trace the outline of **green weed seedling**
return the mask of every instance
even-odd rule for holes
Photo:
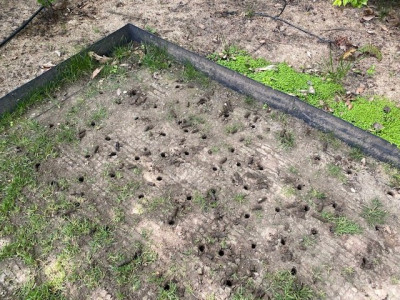
[[[386,212],[383,208],[383,204],[378,200],[380,199],[376,198],[371,201],[371,202],[369,206],[365,206],[363,209],[361,216],[365,219],[370,226],[374,226],[380,224],[384,224],[387,214],[387,210]]]
[[[240,123],[236,123],[229,125],[225,127],[225,132],[228,134],[234,134],[236,133],[243,128],[243,125]]]
[[[339,235],[348,234],[358,234],[362,233],[362,229],[361,228],[358,224],[344,216],[336,216],[333,214],[329,212],[322,212],[322,218],[334,224],[334,230],[335,234]]]
[[[35,281],[30,281],[17,291],[17,295],[22,299],[37,300],[44,300],[42,299],[51,300],[62,300],[66,299],[62,294],[60,290],[56,290],[52,285],[46,282],[41,284],[42,285],[36,285]]]
[[[281,146],[284,150],[289,150],[293,148],[295,144],[295,139],[293,133],[284,129],[277,133],[277,138]]]
[[[248,200],[246,199],[246,195],[244,194],[238,193],[240,194],[236,194],[234,198],[235,202],[237,202],[239,204],[243,204],[247,202]]]
[[[159,293],[157,299],[158,300],[179,300],[178,292],[176,283],[170,282],[168,283],[167,283],[162,287],[160,287]]]
[[[167,49],[160,48],[150,44],[144,44],[143,46],[145,55],[144,56],[141,61],[143,65],[149,68],[153,71],[161,70],[169,68],[170,64],[171,64],[169,55],[168,54],[166,50]]]
[[[333,5],[338,6],[345,6],[349,4],[350,5],[354,7],[355,7],[359,8],[368,4],[368,0],[334,0],[333,3]]]
[[[329,175],[333,177],[338,179],[340,181],[344,183],[348,182],[347,181],[347,179],[343,172],[343,170],[338,166],[331,163],[327,165],[327,171]]]
[[[188,62],[184,63],[182,75],[184,81],[187,82],[195,82],[199,84],[204,87],[205,87],[209,86],[211,82],[209,78],[201,72],[196,70],[194,66],[191,63]]]
[[[309,287],[301,283],[296,276],[292,274],[292,271],[280,271],[273,274],[267,273],[265,276],[266,281],[269,283],[269,290],[271,294],[272,299],[288,300],[289,299],[304,300],[315,299],[315,294],[313,290]]]

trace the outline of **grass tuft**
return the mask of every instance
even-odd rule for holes
[[[339,235],[348,234],[358,234],[362,233],[362,229],[361,228],[358,224],[344,216],[337,216],[329,212],[322,212],[322,218],[334,224],[334,229],[335,234]]]
[[[301,300],[315,299],[315,295],[313,290],[309,287],[301,283],[295,275],[292,275],[291,271],[280,271],[274,274],[266,274],[265,278],[269,284],[269,290],[271,294],[272,299],[281,300],[288,300],[292,299]]]
[[[166,50],[150,44],[145,44],[144,47],[143,45],[145,54],[142,59],[142,64],[149,68],[153,71],[166,69],[170,67],[171,61],[170,63],[170,58]]]
[[[370,226],[374,226],[380,224],[384,224],[387,215],[387,211],[383,210],[383,205],[380,201],[380,200],[376,198],[371,201],[371,202],[369,206],[365,206],[363,209],[361,216],[365,219]]]

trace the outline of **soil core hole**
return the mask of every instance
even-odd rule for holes
[[[110,141],[112,139],[108,136],[106,136],[105,139],[106,141]]]
[[[283,238],[281,238],[280,242],[283,246],[284,245],[286,244],[286,240]]]
[[[275,212],[280,212],[280,208],[278,207],[276,207],[275,210]]]
[[[233,285],[231,280],[226,280],[225,284],[227,285],[225,286],[232,287],[232,285]]]
[[[251,246],[252,249],[255,249],[256,248],[256,244],[254,243],[252,243]]]
[[[117,155],[117,153],[115,152],[111,152],[109,155],[109,157],[112,157]]]
[[[302,184],[298,184],[297,186],[297,190],[302,190],[303,187]]]
[[[204,245],[200,245],[199,244],[198,249],[200,252],[204,252],[205,248],[205,246]]]
[[[264,170],[264,167],[260,165],[258,166],[258,170],[262,170],[260,171]]]
[[[218,256],[222,256],[221,257],[225,255],[223,254],[225,254],[223,250],[221,250],[223,249],[219,250],[218,254],[220,255]]]
[[[392,197],[394,197],[394,193],[392,191],[388,191],[387,194]]]
[[[158,180],[156,181],[162,181],[162,177],[160,176],[159,175],[156,179]]]
[[[336,209],[337,207],[337,205],[334,201],[332,204],[332,207]]]
[[[190,201],[191,199],[192,201],[192,196],[190,195],[189,194],[186,198],[186,200]]]
[[[173,226],[175,223],[175,221],[173,220],[169,220],[168,223],[169,225]]]
[[[82,176],[81,175],[78,179],[79,182],[84,182],[84,177]]]
[[[165,292],[166,291],[170,290],[170,285],[169,284],[165,284],[164,287]]]
[[[303,209],[305,210],[303,211],[307,211],[306,212],[310,210],[310,207],[307,205],[305,205]]]
[[[164,158],[166,157],[166,153],[163,152],[159,155]]]
[[[93,120],[90,124],[93,128],[96,124]]]
[[[241,163],[239,162],[238,161],[236,165],[239,167],[241,167]]]
[[[116,176],[115,172],[110,172],[109,175],[111,178],[115,178]]]
[[[250,188],[246,185],[242,187],[245,189],[243,190],[248,190]]]
[[[135,156],[135,158],[133,158],[137,161],[141,159],[140,158],[139,156]]]
[[[290,272],[291,272],[291,275],[295,276],[297,273],[297,269],[294,267],[293,267]]]
[[[348,175],[351,175],[352,173],[353,172],[349,169],[347,169],[346,172]]]
[[[190,153],[187,151],[184,152],[185,155],[189,155]]]
[[[231,147],[230,149],[229,147],[229,152],[234,153],[235,151],[235,149]]]
[[[247,219],[250,218],[250,214],[247,213],[243,216]]]
[[[160,136],[161,136],[165,137],[166,135],[166,133],[162,132],[161,131]]]
[[[207,136],[206,135],[202,135],[201,137],[203,140],[207,139]]]
[[[311,230],[311,234],[313,235],[317,235],[318,233],[317,229],[313,228]]]
[[[217,167],[213,167],[213,169],[212,167],[213,171],[217,171],[218,170]]]
[[[314,157],[314,161],[321,161],[321,157],[317,155],[315,156]]]
[[[138,196],[139,200],[140,199],[144,198],[144,196],[145,195],[141,194],[139,195]]]

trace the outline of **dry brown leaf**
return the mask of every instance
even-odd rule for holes
[[[343,61],[344,60],[347,59],[353,55],[356,51],[356,49],[355,48],[351,48],[345,52],[342,56]]]
[[[113,58],[108,57],[103,55],[104,56],[101,56],[91,51],[92,52],[88,52],[88,55],[92,58],[98,61],[99,63],[104,64],[110,61]]]
[[[369,21],[375,18],[375,16],[373,15],[367,15],[369,16],[364,16],[361,18],[365,21]]]
[[[93,72],[91,76],[91,79],[93,79],[100,73],[103,68],[103,65],[102,67],[96,68]]]
[[[363,11],[363,15],[366,16],[375,15],[375,13],[373,9],[368,7],[369,8],[365,8]]]
[[[362,94],[363,93],[365,89],[365,85],[364,84],[360,84],[358,88],[357,88],[355,93],[358,95]]]

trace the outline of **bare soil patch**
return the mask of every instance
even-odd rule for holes
[[[284,24],[260,17],[249,17],[251,12],[265,12],[274,16],[283,5],[278,1],[206,1],[202,0],[188,1],[141,1],[137,2],[113,0],[86,1],[64,0],[58,3],[52,13],[48,12],[34,22],[22,33],[1,50],[0,67],[2,71],[0,75],[0,95],[4,95],[10,91],[40,74],[53,64],[57,64],[86,46],[130,22],[138,26],[154,30],[163,37],[184,47],[205,55],[223,50],[225,46],[234,44],[257,56],[263,57],[274,62],[286,61],[297,69],[309,72],[325,72],[331,54],[327,45]],[[393,1],[370,1],[373,18],[362,19],[365,13],[362,9],[345,8],[339,9],[332,6],[329,0],[307,1],[289,1],[282,18],[314,33],[334,41],[346,41],[341,49],[335,48],[332,54],[335,65],[340,56],[352,46],[374,45],[381,49],[383,56],[382,62],[370,57],[355,64],[346,80],[346,87],[351,93],[362,91],[363,95],[377,94],[385,96],[395,101],[400,99],[397,83],[400,75],[399,22],[399,11]],[[2,1],[1,20],[1,38],[5,37],[36,9],[34,0],[16,2]],[[372,77],[366,73],[373,68]]]
[[[0,262],[0,295],[5,299],[13,299],[18,288],[27,283],[20,278],[29,277],[38,287],[51,283],[51,291],[72,299],[138,299],[269,299],[284,295],[281,287],[289,284],[292,293],[303,293],[303,299],[390,299],[399,294],[399,210],[400,190],[377,161],[361,156],[340,142],[309,127],[302,122],[258,104],[213,82],[206,85],[183,80],[182,67],[174,63],[165,71],[150,71],[132,59],[118,67],[120,71],[105,78],[81,83],[61,92],[50,102],[29,112],[26,123],[34,121],[32,137],[38,132],[63,137],[56,154],[35,166],[38,183],[24,190],[17,204],[21,208],[2,223],[21,228],[41,223],[34,235],[39,241],[30,251],[35,260],[34,266],[28,265],[24,257],[8,258]],[[25,155],[25,139],[20,139],[10,151],[10,155]],[[378,199],[385,217],[376,216],[377,208],[371,207],[372,199]],[[0,242],[0,248],[16,240],[16,234],[9,232],[10,241]],[[3,139],[26,127],[21,125],[10,129]]]

